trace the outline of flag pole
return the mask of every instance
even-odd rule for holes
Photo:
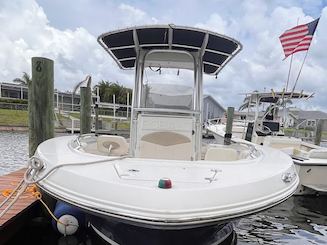
[[[293,93],[295,89],[300,76],[302,71],[303,66],[305,62],[307,55],[309,51],[311,42],[310,42],[309,46],[305,55],[299,71],[299,72],[295,81],[295,83],[293,87],[291,95],[293,95]],[[317,22],[314,28],[312,35],[312,37],[314,33],[319,21],[320,17],[314,21],[318,21]]]
[[[289,82],[291,71],[292,66],[293,54],[291,56],[290,64],[289,68],[288,75],[285,88],[286,92],[287,92]]]
[[[284,96],[288,89],[288,85],[289,83],[290,77],[292,66],[293,57],[294,53],[292,53],[290,63],[288,74],[287,80],[286,83],[285,89],[283,89],[282,101],[283,109],[283,117],[282,121],[283,123],[283,127],[286,128],[286,102],[284,98]],[[299,23],[299,16],[297,19],[297,27]]]
[[[293,55],[295,53],[292,53],[290,63],[289,69],[288,76],[285,88],[285,92],[287,92],[288,88],[289,81],[291,72],[292,65]],[[297,25],[296,23],[297,27],[299,23],[299,16],[297,19]]]
[[[295,89],[300,76],[301,72],[307,56],[309,49],[309,47],[305,55],[299,71],[299,72],[295,81],[295,83],[293,87],[291,95],[293,95],[293,93]]]
[[[285,93],[286,91],[287,93],[289,81],[291,72],[293,56],[293,54],[292,52],[290,63],[288,74],[288,75],[285,88],[283,90],[282,98],[283,114],[282,123],[283,121],[283,127],[286,128],[286,102],[284,97]]]

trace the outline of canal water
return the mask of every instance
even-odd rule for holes
[[[238,244],[313,244],[327,244],[327,196],[294,196],[281,204],[263,212],[243,218],[235,225],[235,229],[238,239]],[[28,158],[28,134],[20,132],[0,132],[0,175],[2,175],[25,166]],[[51,230],[51,228],[42,229],[38,226],[30,226],[27,231],[23,232],[19,240],[12,240],[16,243],[23,241],[30,241],[34,244],[69,244],[73,245],[82,244],[95,244],[94,239],[92,235],[85,234],[81,237],[61,237]]]

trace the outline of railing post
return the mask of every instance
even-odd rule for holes
[[[95,109],[95,132],[96,134],[99,129],[99,111],[98,104],[95,104],[94,111]]]
[[[29,83],[28,96],[29,125],[29,156],[33,156],[39,144],[48,139],[54,137],[53,107],[54,79],[54,64],[52,60],[46,58],[40,57],[32,57],[32,82]]]
[[[115,98],[115,94],[113,94],[113,115],[115,119],[116,115],[116,111],[115,113],[116,108],[115,103],[116,99]]]
[[[74,134],[74,120],[75,119],[71,118],[71,134]]]
[[[323,119],[319,119],[317,124],[316,126],[316,130],[315,135],[314,144],[319,146],[321,142],[322,131],[323,127],[324,121]]]
[[[72,97],[71,104],[72,102],[71,107],[71,111],[74,112],[74,94],[72,91]]]
[[[129,93],[127,93],[127,106],[126,110],[127,108],[126,112],[127,111],[126,117],[128,120],[129,110]]]
[[[57,91],[56,93],[56,105],[58,111],[59,109],[59,95]]]

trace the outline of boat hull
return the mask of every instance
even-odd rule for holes
[[[313,194],[311,195],[320,194],[327,194],[327,183],[326,179],[327,173],[327,165],[325,164],[314,163],[314,162],[313,158],[310,162],[311,163],[306,163],[300,162],[295,160],[294,162],[300,178],[300,184],[295,194],[298,195],[308,195]]]
[[[265,139],[275,139],[279,141],[283,145],[276,146],[276,144],[267,144],[267,146],[282,150],[283,151],[288,153],[292,157],[298,173],[300,180],[300,184],[295,194],[298,195],[327,194],[327,183],[326,179],[327,173],[327,162],[326,153],[323,153],[325,157],[317,158],[311,158],[307,152],[303,157],[299,150],[300,156],[294,155],[292,144],[294,145],[297,144],[303,148],[316,149],[323,152],[326,151],[326,148],[319,147],[307,142],[304,142],[297,138],[290,137],[284,136],[267,136],[265,137],[261,136],[257,138],[257,144],[264,144]],[[223,143],[224,139],[224,129],[222,125],[212,125],[208,128],[213,134],[217,142]],[[234,135],[233,140],[240,139],[239,135]],[[288,147],[287,142],[289,145]]]
[[[112,244],[127,244],[125,245],[134,244],[193,244],[205,245],[220,244],[236,244],[237,240],[236,234],[233,228],[233,223],[225,223],[221,224],[195,228],[174,230],[163,230],[147,228],[127,224],[114,221],[111,219],[94,216],[89,216],[89,227],[103,240]]]
[[[41,144],[37,151],[37,156],[44,162],[45,167],[38,177],[42,177],[52,169],[57,168],[52,173],[38,182],[39,187],[55,198],[81,208],[91,213],[107,217],[138,226],[170,230],[192,228],[222,223],[269,208],[283,201],[293,194],[297,187],[299,180],[291,158],[280,151],[257,146],[261,153],[260,157],[250,160],[242,160],[233,162],[193,161],[177,161],[167,160],[126,158],[116,160],[110,157],[79,152],[68,145],[75,137],[61,137],[49,140]],[[171,177],[173,185],[171,189],[158,188],[158,180],[164,177]],[[289,174],[292,178],[288,181],[283,180],[284,174]]]

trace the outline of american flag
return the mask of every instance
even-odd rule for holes
[[[300,51],[304,51],[308,50],[315,31],[319,21],[319,18],[307,24],[299,25],[297,26],[284,32],[279,38],[283,48],[285,56],[285,58],[292,54]]]

